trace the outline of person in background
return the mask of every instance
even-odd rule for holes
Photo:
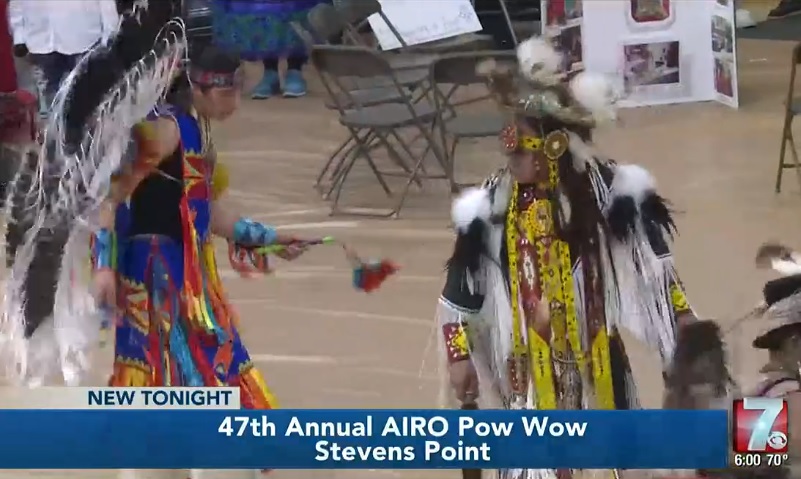
[[[307,47],[292,29],[290,22],[296,21],[305,23],[308,12],[316,5],[327,0],[213,0],[213,31],[215,44],[220,48],[235,51],[246,61],[261,61],[264,66],[264,75],[251,94],[252,99],[266,99],[280,93],[285,97],[300,97],[305,95],[307,89],[302,70],[307,61]],[[287,60],[286,72],[282,82],[279,73],[279,63],[282,58]]]
[[[45,116],[63,78],[74,68],[81,55],[86,52],[99,41],[107,41],[116,31],[118,24],[118,15],[115,0],[42,0],[34,2],[22,0],[9,0],[9,23],[12,31],[15,57],[28,58],[34,67],[34,72],[37,77],[37,87],[40,100],[40,115]]]

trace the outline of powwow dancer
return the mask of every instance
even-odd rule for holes
[[[484,408],[529,409],[621,409],[638,407],[636,389],[618,328],[626,328],[658,350],[667,365],[675,346],[677,323],[695,320],[674,268],[666,240],[675,230],[667,202],[656,193],[653,179],[642,167],[617,164],[600,156],[592,147],[591,132],[598,123],[614,119],[614,91],[605,79],[584,72],[568,81],[557,73],[562,58],[545,39],[531,38],[518,47],[521,79],[515,69],[492,61],[478,65],[496,99],[513,118],[501,136],[510,164],[476,188],[466,191],[453,203],[452,216],[458,232],[437,311],[450,381],[458,399],[466,406],[476,401]],[[501,470],[502,477],[518,478],[571,477],[571,471],[535,470]]]
[[[757,266],[769,267],[781,273],[783,277],[768,281],[763,288],[763,300],[760,305],[736,322],[728,331],[734,331],[744,321],[756,318],[767,322],[753,342],[753,348],[768,351],[768,361],[760,370],[763,376],[755,387],[745,390],[747,397],[783,398],[788,404],[788,437],[772,439],[776,441],[788,440],[790,459],[783,468],[772,467],[700,471],[702,476],[739,479],[780,479],[799,476],[798,462],[801,457],[801,370],[801,253],[779,244],[771,243],[762,246],[757,253]],[[740,395],[735,386],[727,390],[709,387],[710,384],[732,383],[726,364],[721,375],[720,368],[710,366],[710,358],[725,358],[722,335],[718,326],[714,325],[718,332],[716,339],[710,332],[713,326],[706,326],[707,332],[694,328],[688,328],[682,332],[677,348],[687,351],[687,361],[676,361],[673,373],[677,380],[670,383],[668,395],[697,408],[730,408],[732,399]],[[708,379],[706,389],[698,386],[705,381],[696,380],[693,388],[676,386],[688,382],[680,378],[699,378],[702,370]]]
[[[244,407],[267,408],[275,406],[260,374],[253,368],[238,333],[236,316],[225,298],[217,269],[211,237],[220,235],[229,241],[231,262],[239,272],[267,271],[269,253],[293,260],[311,244],[330,243],[330,239],[305,241],[278,234],[274,229],[241,216],[223,202],[228,175],[216,157],[210,134],[210,120],[226,120],[238,106],[242,77],[239,59],[210,46],[200,53],[186,71],[182,66],[187,44],[172,2],[139,2],[109,45],[102,45],[82,59],[57,96],[53,116],[45,133],[44,158],[59,158],[42,164],[34,178],[58,178],[58,188],[44,188],[41,180],[30,189],[32,225],[14,260],[4,308],[3,351],[12,353],[17,375],[30,382],[42,382],[56,365],[70,385],[78,382],[89,367],[86,354],[95,344],[103,315],[92,299],[92,292],[102,307],[122,314],[115,326],[115,362],[110,384],[114,386],[239,386]],[[39,232],[54,226],[70,232],[62,259],[54,318],[31,333],[23,330],[26,292],[22,286],[29,273],[29,257]],[[354,264],[355,287],[369,292],[396,268],[389,262],[363,264],[352,251],[346,251]],[[92,269],[90,278],[85,276],[90,243]]]

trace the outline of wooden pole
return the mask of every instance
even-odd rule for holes
[[[462,479],[482,479],[482,469],[462,469]],[[474,400],[470,400],[462,404],[461,410],[478,410],[478,405]]]

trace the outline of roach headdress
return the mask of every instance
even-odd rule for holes
[[[758,250],[756,262],[759,267],[769,267],[779,272],[785,276],[767,282],[763,289],[765,317],[768,323],[763,329],[762,333],[754,340],[754,347],[762,349],[773,349],[779,346],[788,333],[795,331],[801,331],[801,254],[779,243],[772,242],[763,244]]]

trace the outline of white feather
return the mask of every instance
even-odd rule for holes
[[[588,164],[594,160],[595,155],[592,147],[582,140],[578,135],[571,131],[567,131],[567,135],[569,140],[569,149],[573,158],[573,168],[578,172],[584,172]]]
[[[793,253],[793,260],[771,259],[771,268],[780,273],[787,276],[801,274],[801,262],[798,253]]]
[[[465,231],[476,218],[488,222],[491,216],[491,201],[488,189],[478,188],[471,188],[466,190],[453,202],[451,212],[452,220],[458,231]]]
[[[520,44],[517,48],[517,56],[521,73],[530,80],[536,82],[551,82],[557,77],[562,63],[563,57],[550,43],[547,39],[540,37],[531,37]]]
[[[595,73],[583,72],[574,77],[570,83],[570,88],[572,95],[577,102],[592,114],[595,120],[599,123],[613,121],[617,119],[616,103],[620,96],[614,84],[607,76]]]
[[[638,165],[620,165],[615,168],[614,176],[611,188],[613,197],[630,196],[635,200],[637,204],[641,203],[649,193],[653,193],[656,189],[656,182],[652,175],[646,170]]]

